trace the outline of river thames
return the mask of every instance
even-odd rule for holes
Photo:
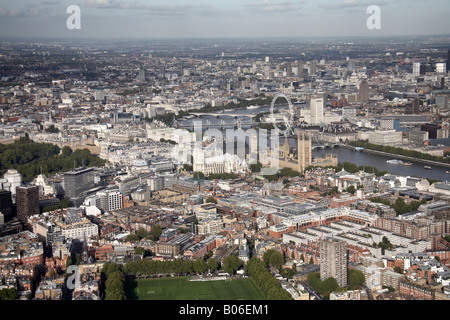
[[[374,154],[366,152],[356,152],[348,148],[342,147],[337,147],[339,148],[312,151],[313,157],[321,157],[328,153],[337,154],[339,163],[348,162],[353,163],[358,166],[372,166],[381,171],[387,171],[391,173],[400,175],[421,177],[444,181],[449,180],[450,174],[445,173],[448,169],[439,166],[429,165],[432,169],[430,170],[424,168],[424,163],[413,161],[407,161],[412,163],[412,166],[406,166],[399,164],[390,164],[385,161],[395,159],[395,155],[389,156]]]

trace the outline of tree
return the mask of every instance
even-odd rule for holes
[[[204,174],[201,172],[195,172],[193,173],[193,177],[194,179],[198,179],[200,180],[205,178]]]
[[[262,167],[262,165],[258,160],[256,164],[250,164],[249,167],[251,171],[251,172],[255,173],[253,172],[260,172]]]
[[[16,289],[12,288],[2,288],[4,289],[0,290],[0,300],[17,300],[18,296]]]
[[[66,260],[66,268],[72,265],[73,264],[72,260],[70,256],[68,256]]]
[[[77,266],[82,262],[82,258],[81,254],[77,253],[76,256],[76,260],[75,265],[77,265]]]
[[[131,241],[131,242],[135,241],[139,241],[140,239],[140,237],[136,234],[131,234],[126,237],[126,241]]]
[[[51,124],[48,128],[45,129],[45,132],[52,133],[58,133],[59,131],[60,130],[53,125],[55,124]]]
[[[162,229],[160,225],[154,225],[152,228],[151,233],[155,241],[157,241],[159,238],[162,232]]]
[[[145,256],[145,249],[142,247],[136,247],[135,250],[135,254]]]
[[[108,300],[126,300],[126,297],[124,289],[125,281],[125,275],[120,271],[116,271],[112,272],[109,272],[107,279],[105,283],[105,291],[106,295],[105,299]]]
[[[205,203],[217,203],[217,200],[212,196],[208,196],[205,201]]]
[[[314,264],[314,261],[312,255],[309,262],[309,264]]]
[[[397,266],[394,267],[394,272],[401,274],[403,274],[403,269],[401,267]]]
[[[339,193],[339,190],[337,186],[333,187],[326,193],[329,195],[333,195]]]
[[[146,238],[148,236],[148,232],[143,228],[141,228],[143,227],[139,228],[137,232],[136,233],[136,234],[139,238],[140,239]]]
[[[348,287],[353,290],[356,289],[357,289],[362,285],[364,284],[365,280],[365,278],[364,273],[358,270],[352,269],[348,269]]]
[[[68,146],[64,146],[62,149],[61,154],[65,157],[69,157],[72,153],[72,149]]]
[[[235,274],[237,270],[241,267],[242,263],[240,259],[239,259],[237,255],[232,255],[223,259],[222,265],[224,271],[230,274]]]
[[[218,270],[219,266],[219,265],[216,259],[212,258],[209,258],[207,261],[207,265],[209,270],[214,270],[212,271]]]
[[[207,271],[208,269],[208,267],[204,260],[201,258],[199,258],[195,260],[194,263],[193,268],[194,266],[194,271],[197,273],[203,273]]]
[[[278,251],[273,249],[270,249],[265,252],[263,256],[263,260],[266,265],[269,265],[276,268],[280,270],[284,262],[284,258],[282,254]]]
[[[113,262],[108,262],[104,263],[101,271],[108,279],[109,275],[115,272],[121,271],[122,269],[121,265],[118,264]]]
[[[352,185],[350,186],[345,190],[349,193],[353,194],[357,191],[356,190],[355,186]]]
[[[335,278],[330,277],[326,279],[323,281],[321,281],[320,276],[321,275],[317,272],[313,273],[309,273],[307,276],[307,281],[310,286],[317,292],[326,299],[327,299],[330,293],[337,290],[339,286]]]

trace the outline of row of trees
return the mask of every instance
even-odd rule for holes
[[[302,177],[303,175],[299,172],[291,168],[285,168],[282,168],[275,174],[268,176],[264,177],[266,178],[270,181],[277,181],[281,178],[283,178]],[[255,173],[260,172],[263,165],[258,161],[257,163],[251,164],[249,166],[250,170]]]
[[[339,172],[343,169],[348,172],[351,173],[356,173],[360,171],[363,171],[368,173],[372,173],[379,177],[389,173],[388,171],[381,171],[376,168],[377,167],[369,166],[358,166],[352,163],[348,162],[344,162],[342,163],[338,163],[338,165],[333,167],[334,166],[327,166],[323,168],[328,169],[333,169],[336,171],[334,172]],[[316,167],[310,166],[306,168],[305,167],[305,171],[309,171],[314,169]]]
[[[278,281],[268,270],[265,263],[257,258],[253,256],[248,262],[245,268],[246,274],[252,278],[255,282],[260,291],[263,293],[268,300],[292,300],[292,298],[288,292],[282,289]]]
[[[59,204],[60,205],[48,206],[42,208],[42,212],[47,212],[70,207],[70,201],[67,199],[62,199]]]
[[[450,163],[450,158],[435,156],[417,151],[413,150],[409,150],[397,147],[380,145],[374,144],[364,141],[354,141],[349,143],[352,147],[360,147],[371,150],[380,151],[393,154],[411,157],[413,158],[420,159],[435,161],[445,163]]]
[[[31,181],[41,172],[47,175],[71,170],[74,166],[80,166],[83,164],[86,166],[103,166],[106,161],[96,156],[92,155],[88,149],[79,149],[73,152],[70,147],[66,146],[61,149],[56,145],[48,143],[37,143],[27,137],[23,137],[11,144],[5,145],[0,144],[0,174],[4,174],[9,169],[15,169],[21,173],[24,181]]]
[[[408,205],[405,201],[403,197],[398,197],[396,201],[393,204],[387,199],[379,197],[374,197],[369,199],[371,201],[377,203],[381,203],[385,205],[389,206],[395,210],[396,211],[396,215],[400,215],[411,212],[416,211],[417,211],[421,204],[427,203],[426,202],[426,200],[416,201],[411,201]]]
[[[208,270],[219,270],[219,263],[214,258],[209,258],[205,261],[202,257],[193,261],[188,261],[178,259],[165,261],[141,260],[126,263],[123,268],[123,273],[131,275],[149,275],[168,274],[172,274],[180,276],[206,272]]]
[[[126,279],[125,274],[122,269],[121,265],[114,263],[108,263],[103,264],[102,271],[102,280],[107,280],[104,281],[105,285],[105,300],[126,300],[125,287]]]

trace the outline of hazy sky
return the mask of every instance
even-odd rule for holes
[[[450,34],[450,0],[277,0],[105,0],[0,0],[0,37],[57,38],[75,39],[80,38],[161,38],[272,37],[338,36],[368,36]],[[65,12],[69,5],[79,5],[81,12],[81,30],[70,30],[65,26],[69,15]],[[366,21],[371,15],[365,12],[369,5],[378,5],[381,10],[381,30],[369,30],[366,26]]]

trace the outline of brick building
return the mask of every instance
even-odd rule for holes
[[[402,294],[409,295],[415,298],[415,299],[434,300],[435,292],[434,290],[429,287],[430,286],[416,284],[408,281],[403,280],[399,282],[399,292]]]

